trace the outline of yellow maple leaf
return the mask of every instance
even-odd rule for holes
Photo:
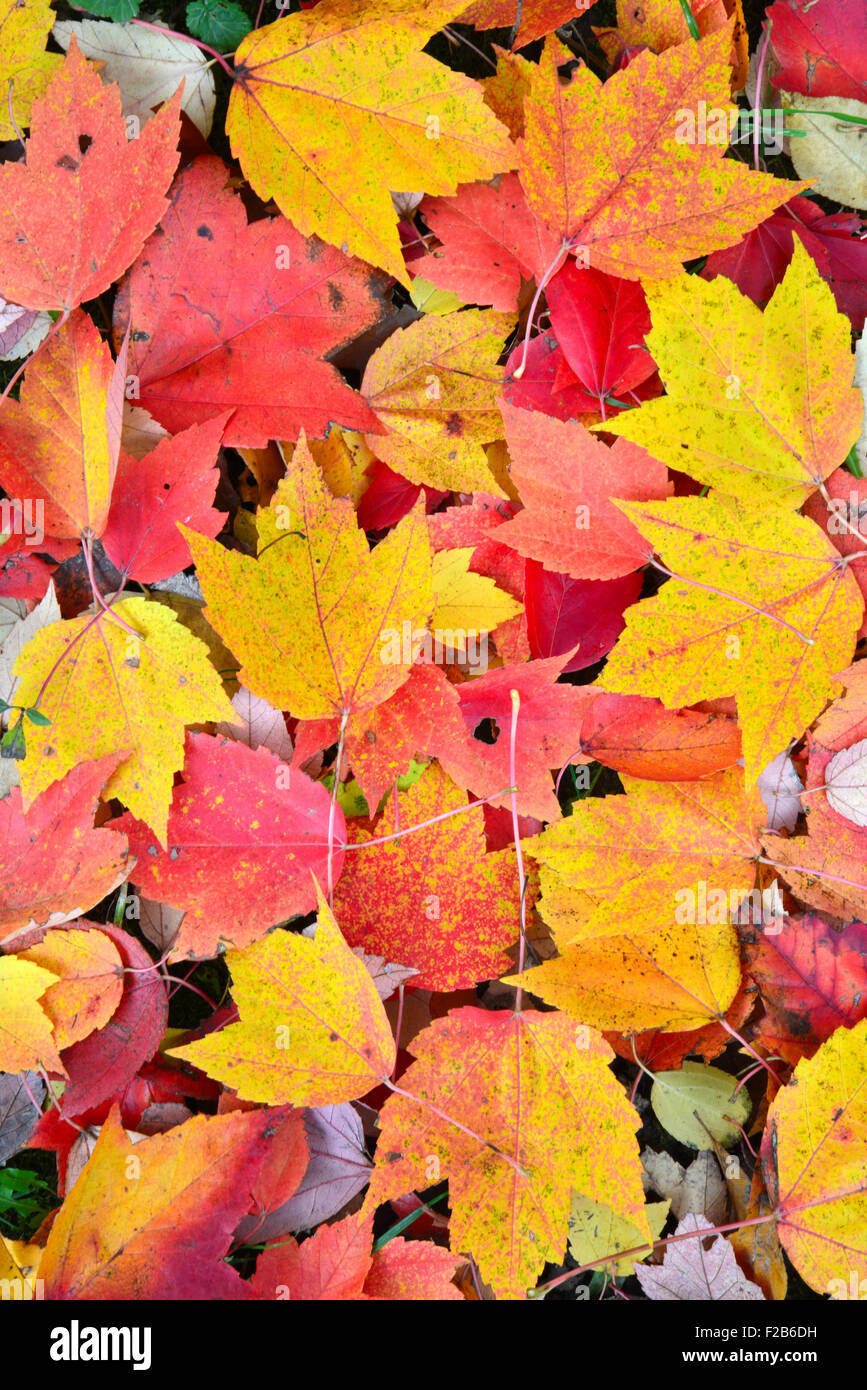
[[[742,734],[747,785],[752,787],[767,764],[803,732],[841,688],[833,676],[850,662],[863,612],[863,601],[855,580],[819,526],[800,515],[756,513],[729,497],[675,498],[663,503],[615,503],[645,535],[674,578],[657,593],[626,610],[626,626],[597,684],[610,692],[656,696],[672,709],[715,698],[736,695]]]
[[[41,1066],[65,1076],[66,1072],[58,1053],[52,1030],[51,1020],[38,1001],[57,980],[57,976],[41,966],[13,955],[0,956],[0,1071],[12,1073]]]
[[[301,719],[316,719],[382,703],[402,685],[411,671],[411,655],[402,641],[404,623],[413,631],[426,628],[433,608],[430,552],[422,501],[371,552],[350,501],[332,497],[302,435],[294,452],[289,473],[279,484],[269,508],[258,511],[258,559],[230,550],[181,526],[192,552],[207,605],[207,618],[241,662],[240,682],[256,694]],[[396,632],[398,652],[393,660],[391,636]]]
[[[304,236],[314,234],[391,273],[409,289],[411,281],[404,264],[390,191],[421,188],[432,194],[456,193],[458,183],[487,178],[514,165],[514,150],[505,131],[483,101],[483,90],[470,78],[451,71],[420,51],[431,37],[462,10],[460,0],[438,0],[409,13],[404,0],[378,0],[360,12],[355,0],[321,0],[314,10],[285,16],[244,38],[235,55],[235,79],[225,124],[232,150],[258,195],[272,199]]]
[[[233,995],[239,1007],[240,1021],[206,1037],[170,1051],[169,1055],[187,1060],[237,1091],[243,1099],[271,1104],[323,1105],[358,1099],[392,1072],[396,1055],[393,1034],[374,983],[362,960],[349,949],[320,890],[315,939],[283,932],[272,933],[241,952],[227,952],[225,958],[233,980]]]
[[[39,944],[19,953],[18,959],[31,961],[56,975],[56,983],[50,986],[41,1001],[41,1006],[52,1024],[57,1048],[62,1051],[108,1023],[120,1002],[123,991],[123,963],[117,948],[109,936],[100,931],[74,928],[68,931],[50,930]]]
[[[27,706],[41,697],[39,707],[51,724],[27,729],[27,756],[20,766],[23,804],[26,811],[38,794],[81,762],[121,752],[129,754],[106,782],[104,798],[118,797],[136,817],[151,826],[164,846],[174,775],[183,766],[185,726],[210,720],[240,722],[209,659],[206,646],[183,626],[168,607],[135,597],[117,601],[111,610],[139,635],[133,635],[103,613],[95,623],[89,614],[43,627],[24,648],[16,661],[15,673],[20,679],[18,701]]]
[[[22,385],[20,401],[6,400],[0,422],[0,482],[11,496],[39,499],[43,507],[43,526],[48,535],[76,539],[86,528],[99,536],[107,521],[120,441],[120,365],[116,366],[90,317],[78,310],[28,365]],[[106,413],[111,392],[116,425],[110,432]]]
[[[503,427],[497,404],[504,369],[496,364],[514,320],[496,311],[476,308],[441,316],[427,316],[393,333],[368,361],[360,391],[390,433],[369,438],[377,457],[411,481],[443,490],[478,491],[505,497],[488,466],[483,446],[502,437]]]
[[[637,1226],[640,1240],[650,1240],[635,1133],[639,1120],[608,1065],[614,1055],[607,1043],[590,1029],[577,1041],[575,1024],[560,1013],[489,1011],[471,1007],[453,1011],[415,1038],[411,1046],[417,1059],[400,1080],[402,1093],[389,1097],[380,1114],[380,1137],[367,1202],[372,1206],[448,1177],[451,1207],[450,1238],[452,1249],[472,1254],[498,1297],[521,1300],[548,1262],[560,1263],[566,1241],[572,1188],[606,1205]]]
[[[56,17],[49,0],[0,0],[0,114],[0,140],[15,140],[18,135],[10,115],[10,106],[19,130],[30,125],[30,112],[33,101],[43,95],[56,68],[62,61],[60,55],[44,52],[45,44]]]
[[[556,39],[548,38],[524,106],[527,134],[518,143],[521,181],[530,207],[549,228],[582,251],[582,263],[623,278],[666,277],[680,273],[682,261],[733,245],[777,207],[808,186],[778,179],[723,158],[728,144],[730,115],[729,82],[732,33],[730,25],[699,42],[688,41],[657,55],[646,49],[603,84],[586,65],[578,67],[567,85],[560,84],[557,68],[575,56]],[[721,113],[722,140],[697,128],[695,112]]]
[[[724,1014],[735,997],[742,978],[736,928],[727,921],[719,924],[682,923],[646,936],[615,935],[581,941],[563,948],[563,954],[519,975],[505,977],[505,983],[519,985],[580,1022],[602,1030],[615,1030],[626,1033],[651,1028],[682,1032],[698,1029]],[[547,908],[556,922],[556,906]]]
[[[800,507],[815,488],[839,466],[860,433],[863,408],[861,393],[852,385],[854,361],[850,347],[851,325],[837,309],[832,291],[797,237],[792,261],[763,313],[723,275],[710,282],[685,274],[667,281],[644,283],[654,325],[645,340],[663,379],[667,394],[609,422],[605,428],[645,447],[654,457],[731,496],[760,505]]]
[[[864,1156],[867,1137],[867,1019],[850,1028],[841,1027],[825,1040],[812,1058],[799,1061],[789,1085],[780,1088],[770,1108],[762,1153],[768,1195],[778,1214],[777,1229],[782,1246],[800,1275],[813,1290],[836,1299],[860,1298],[867,1278],[867,1163]]]
[[[522,612],[523,605],[499,588],[493,579],[469,571],[475,547],[470,547],[439,551],[434,555],[432,565],[432,586],[436,601],[432,622],[434,632],[441,631],[444,644],[458,648],[465,647],[465,636],[491,631],[502,623]]]
[[[733,768],[696,782],[654,783],[620,774],[627,795],[585,799],[575,804],[571,816],[549,827],[524,845],[540,866],[541,899],[539,910],[562,944],[623,934],[625,928],[636,934],[666,930],[685,922],[728,922],[728,907],[754,888],[758,833],[766,814],[758,793],[745,794],[742,769]],[[721,902],[712,893],[725,895],[725,911],[716,912]]]
[[[605,1205],[575,1194],[572,1201],[569,1219],[569,1250],[580,1266],[593,1263],[608,1255],[616,1256],[618,1251],[633,1250],[641,1244],[641,1233],[633,1222],[624,1219]],[[625,1277],[634,1274],[634,1262],[646,1259],[653,1251],[649,1244],[644,1250],[629,1257],[615,1258],[602,1268],[610,1275]],[[647,1223],[654,1239],[659,1237],[667,1219],[671,1200],[646,1204]]]

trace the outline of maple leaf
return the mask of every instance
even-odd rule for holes
[[[41,695],[41,709],[51,723],[28,731],[28,756],[20,767],[25,810],[39,793],[73,769],[81,760],[121,752],[127,755],[108,780],[105,795],[119,797],[132,813],[152,826],[162,844],[166,844],[166,828],[174,774],[182,765],[184,724],[210,719],[237,720],[203,644],[178,622],[170,608],[135,596],[116,603],[111,611],[135,630],[133,636],[103,613],[95,622],[86,615],[43,628],[22,651],[15,665],[21,703],[31,704]]]
[[[270,1299],[288,1297],[293,1301],[348,1301],[362,1298],[364,1281],[371,1264],[372,1220],[367,1214],[354,1213],[330,1226],[324,1224],[300,1246],[292,1239],[279,1241],[275,1246],[266,1245],[258,1260],[250,1286],[260,1299]]]
[[[369,1213],[356,1212],[329,1226],[322,1226],[300,1246],[293,1239],[266,1246],[259,1258],[250,1286],[264,1299],[288,1297],[294,1301],[410,1300],[461,1301],[463,1296],[451,1280],[463,1260],[434,1245],[395,1238],[371,1254],[372,1222]]]
[[[621,397],[648,379],[656,369],[653,358],[643,343],[651,322],[645,292],[640,284],[608,275],[589,266],[581,269],[570,259],[545,287],[552,331],[571,371],[595,400],[592,405],[606,417],[606,396]]]
[[[0,294],[28,308],[67,310],[102,293],[129,266],[166,209],[165,193],[176,165],[180,90],[134,140],[128,141],[117,87],[105,87],[71,40],[69,51],[44,95],[33,103],[30,138],[26,146],[26,163],[6,162],[0,171]]]
[[[627,1033],[605,1030],[602,1034],[620,1056],[631,1062],[638,1060],[651,1070],[676,1070],[683,1066],[686,1057],[699,1057],[708,1062],[719,1056],[732,1041],[732,1029],[740,1029],[752,1011],[755,1001],[755,994],[750,983],[742,981],[738,992],[722,1018],[706,1022],[700,1028],[671,1032],[653,1028],[634,1033]],[[640,943],[645,953],[653,943],[645,937]],[[702,934],[704,939],[711,941],[714,933],[704,928]]]
[[[53,973],[57,979],[41,999],[41,1006],[53,1026],[55,1043],[59,1051],[67,1048],[108,1023],[120,1002],[123,992],[123,966],[119,952],[109,937],[95,929],[50,930],[39,944],[17,954],[17,959],[30,961]]]
[[[213,508],[210,501],[220,477],[215,460],[229,414],[223,413],[200,425],[194,425],[171,438],[164,438],[140,460],[121,449],[111,508],[101,539],[107,556],[122,574],[148,585],[177,573],[190,563],[189,548],[176,527],[180,521],[201,533],[215,538],[227,516]]]
[[[302,1112],[310,1162],[293,1195],[278,1208],[256,1217],[245,1217],[236,1234],[236,1243],[252,1236],[258,1243],[274,1241],[289,1232],[312,1229],[339,1213],[368,1183],[371,1165],[365,1151],[365,1142],[360,1118],[350,1103],[306,1109]]]
[[[420,51],[429,38],[460,11],[460,0],[440,0],[407,14],[404,0],[379,0],[361,16],[353,0],[320,0],[314,11],[286,16],[249,34],[235,54],[235,78],[226,119],[226,132],[247,178],[263,201],[271,197],[304,236],[314,233],[389,271],[407,287],[411,284],[404,265],[390,194],[392,189],[425,187],[430,194],[454,194],[459,182],[484,179],[514,164],[514,152],[505,132],[483,102],[481,89],[470,79],[447,69]]]
[[[118,1090],[123,1090],[141,1068],[155,1053],[164,1034],[168,1019],[168,998],[163,980],[147,952],[138,940],[111,923],[80,922],[75,927],[103,933],[117,949],[124,969],[122,998],[109,1023],[64,1050],[63,1061],[67,1081],[63,1094],[62,1108],[65,1116],[73,1119],[102,1104]]]
[[[650,937],[635,937],[619,933],[566,946],[561,956],[523,973],[506,977],[504,982],[522,987],[585,1025],[628,1033],[651,1028],[691,1031],[725,1015],[742,981],[736,929],[727,922],[715,925],[683,923],[663,930]]]
[[[478,806],[402,838],[361,849],[372,837],[367,831],[349,829],[349,843],[359,850],[347,854],[333,906],[351,944],[408,964],[421,972],[412,982],[414,988],[442,990],[465,988],[498,975],[510,964],[504,952],[515,940],[515,876],[510,854],[485,854],[483,808]],[[416,826],[466,804],[466,797],[434,763],[408,791],[397,794],[395,810],[400,825]],[[386,899],[382,894],[382,883],[390,884]]]
[[[525,566],[524,596],[527,638],[532,657],[544,659],[577,650],[563,669],[563,673],[585,669],[599,661],[611,650],[625,625],[624,611],[641,593],[643,576],[640,570],[609,580],[572,579],[569,575],[548,571],[537,560],[527,559]]]
[[[817,527],[800,516],[758,514],[730,499],[717,495],[710,498],[680,497],[661,504],[617,504],[664,557],[673,579],[654,598],[646,599],[626,612],[626,630],[609,658],[599,686],[615,693],[658,696],[669,709],[735,693],[742,732],[747,785],[752,786],[766,765],[794,737],[799,737],[839,688],[832,677],[849,659],[864,607],[853,577],[838,567],[833,549]]]
[[[198,734],[188,734],[182,783],[174,789],[164,845],[158,848],[145,826],[128,813],[111,825],[126,834],[139,860],[134,879],[145,896],[185,911],[184,921],[172,945],[172,960],[208,957],[227,945],[243,948],[289,915],[310,911],[317,901],[312,874],[327,878],[330,799],[325,788],[290,768],[267,749],[251,750],[242,743]],[[344,840],[343,812],[336,806],[333,825],[335,844]],[[342,853],[333,856],[334,877],[341,873]],[[226,893],[227,875],[234,885],[231,894]]]
[[[620,772],[654,781],[678,781],[693,780],[721,771],[737,762],[741,752],[740,732],[735,721],[711,713],[688,709],[666,710],[660,701],[638,696],[600,694],[586,714],[581,729],[581,750],[597,761]]]
[[[392,1072],[396,1055],[393,1035],[375,987],[362,962],[351,952],[320,892],[316,933],[313,941],[284,932],[274,933],[241,952],[226,953],[241,1020],[204,1038],[171,1050],[170,1055],[189,1061],[235,1089],[243,1099],[301,1105],[334,1103],[358,1098]]]
[[[129,872],[127,840],[107,828],[93,828],[93,816],[100,793],[116,767],[119,758],[115,754],[93,761],[82,761],[38,796],[24,813],[20,790],[16,787],[0,801],[0,936],[6,949],[30,927],[54,924],[87,911],[122,882]]]
[[[270,437],[296,439],[300,429],[322,436],[333,421],[376,433],[379,427],[369,408],[323,357],[373,325],[382,314],[382,282],[367,267],[314,239],[305,239],[285,217],[267,218],[249,224],[243,200],[228,185],[229,171],[221,159],[208,157],[196,159],[173,183],[170,208],[120,287],[113,312],[116,338],[130,330],[129,371],[137,376],[140,403],[173,434],[210,418],[219,409],[234,409],[225,434],[226,444],[264,446]]]
[[[673,1245],[666,1250],[661,1267],[638,1266],[635,1272],[644,1293],[650,1300],[679,1301],[751,1301],[764,1300],[764,1294],[757,1284],[745,1278],[737,1265],[733,1248],[725,1238],[715,1233],[712,1225],[697,1214],[687,1214],[678,1225],[675,1236],[695,1232],[698,1238]],[[707,1248],[699,1233],[705,1230],[712,1234]]]
[[[505,28],[516,29],[512,43],[512,48],[522,48],[575,18],[575,0],[526,0],[517,11],[512,0],[474,0],[459,16],[460,23],[472,25],[479,29]]]
[[[510,734],[514,708],[512,691],[517,690],[520,702],[517,717],[515,770],[517,779],[516,807],[519,814],[552,821],[560,818],[559,804],[553,790],[550,769],[562,767],[566,762],[585,760],[576,747],[576,729],[586,707],[595,697],[594,690],[556,683],[572,652],[548,659],[507,665],[466,682],[459,689],[460,709],[467,733],[474,733],[487,719],[493,722],[494,744],[475,739],[437,752],[438,759],[451,778],[495,806],[511,806]]]
[[[666,930],[686,921],[728,923],[730,902],[736,907],[754,887],[759,828],[764,822],[764,808],[757,793],[746,793],[741,769],[734,768],[696,782],[651,783],[620,775],[627,795],[587,799],[576,803],[570,817],[550,826],[524,846],[539,864],[542,894],[539,911],[564,944],[599,937],[619,937],[626,922],[635,934]]]
[[[730,245],[805,185],[795,185],[723,160],[725,145],[677,138],[679,130],[688,135],[677,112],[705,107],[728,110],[730,27],[698,42],[688,41],[657,56],[646,49],[625,70],[614,74],[603,86],[587,66],[580,66],[567,86],[560,85],[556,68],[573,58],[570,50],[549,37],[525,104],[526,134],[518,144],[520,178],[530,207],[549,228],[583,252],[583,263],[626,279],[677,275],[683,261]]]
[[[34,498],[42,508],[44,529],[52,536],[75,539],[86,529],[99,536],[107,519],[120,445],[120,416],[123,393],[123,362],[114,363],[89,316],[77,310],[26,369],[19,401],[7,400],[0,421],[0,481],[11,496]]]
[[[865,843],[864,830],[847,824],[819,801],[811,808],[807,824],[808,834],[787,839],[779,835],[763,836],[763,846],[773,865],[799,899],[817,910],[845,920],[867,919],[867,875],[864,870]]]
[[[411,1044],[416,1060],[402,1078],[404,1093],[389,1097],[380,1113],[380,1136],[367,1204],[373,1205],[431,1183],[431,1160],[436,1159],[438,1177],[448,1178],[451,1205],[450,1236],[452,1247],[473,1255],[484,1278],[501,1298],[522,1299],[548,1261],[559,1263],[565,1246],[572,1187],[634,1222],[645,1239],[649,1239],[634,1133],[638,1119],[607,1066],[614,1054],[592,1031],[577,1044],[575,1025],[562,1014],[493,1012],[464,1007],[435,1022]]]
[[[764,307],[776,286],[781,282],[792,255],[795,236],[799,237],[824,277],[830,284],[838,308],[849,316],[855,331],[861,332],[867,307],[867,247],[859,237],[861,222],[856,215],[836,214],[827,215],[808,198],[795,197],[774,213],[732,248],[710,254],[701,272],[702,278],[711,279],[720,274],[727,276],[759,307]]]
[[[363,1291],[368,1298],[407,1301],[462,1301],[464,1297],[451,1280],[464,1261],[438,1246],[425,1242],[409,1241],[397,1236],[373,1254],[370,1270],[364,1282]]]
[[[62,1075],[66,1074],[55,1044],[51,1019],[38,1001],[57,980],[57,976],[42,966],[15,956],[1,956],[0,962],[0,1069],[4,1072],[17,1072],[24,1069],[46,1066]]]
[[[436,552],[432,561],[432,586],[435,596],[435,607],[430,622],[435,635],[439,631],[441,645],[445,650],[452,649],[457,660],[480,659],[477,643],[479,637],[521,613],[522,605],[511,598],[487,576],[469,571],[476,547],[472,546]]]
[[[671,491],[666,469],[641,448],[617,443],[610,450],[576,421],[564,422],[502,402],[501,410],[511,457],[511,476],[518,488],[525,508],[498,530],[497,539],[553,569],[579,579],[611,579],[637,570],[647,559],[647,546],[638,529],[612,502],[613,497],[647,500],[667,497]]]
[[[517,174],[507,173],[491,183],[468,184],[459,189],[456,198],[425,198],[418,210],[441,244],[420,264],[418,273],[435,286],[458,294],[465,303],[491,305],[495,310],[507,313],[517,311],[522,280],[540,280],[559,247],[556,239],[527,206]]]
[[[616,32],[620,44],[626,47],[647,46],[658,52],[687,41],[691,34],[684,7],[676,0],[645,0],[639,7],[626,0],[616,0],[617,31],[594,29],[594,34],[604,50],[608,52],[605,36]],[[728,0],[687,0],[700,36],[714,32],[725,24],[726,14],[731,12],[732,7]]]
[[[575,1195],[572,1202],[569,1220],[569,1250],[578,1265],[597,1262],[621,1250],[634,1249],[640,1245],[640,1232],[631,1222],[618,1218],[610,1208]],[[666,1221],[670,1205],[669,1201],[647,1204],[647,1219],[652,1235],[658,1238]],[[634,1261],[644,1259],[652,1253],[652,1246],[647,1246],[643,1252],[611,1261],[606,1267],[614,1275],[624,1277],[635,1273]]]
[[[291,474],[281,481],[269,508],[258,511],[258,556],[257,560],[183,529],[195,562],[211,622],[241,662],[240,680],[254,693],[301,719],[314,719],[379,704],[407,680],[411,659],[400,642],[396,660],[391,657],[387,634],[426,628],[433,607],[429,547],[419,505],[371,552],[349,500],[332,498],[304,440],[296,447]],[[251,611],[257,613],[257,625],[250,624]]]
[[[103,1126],[93,1154],[57,1216],[38,1268],[48,1296],[56,1300],[115,1299],[240,1299],[250,1295],[236,1271],[223,1261],[237,1221],[247,1208],[251,1184],[268,1151],[268,1141],[282,1112],[266,1110],[207,1117],[196,1116],[170,1131],[132,1143],[121,1126],[116,1108]]]
[[[370,808],[374,809],[399,777],[407,772],[417,754],[448,760],[450,767],[449,775],[460,785],[485,782],[489,775],[483,760],[484,748],[473,739],[461,715],[459,691],[438,667],[424,663],[412,666],[406,681],[394,694],[376,706],[350,716],[346,728],[345,746],[346,760],[360,786]],[[313,754],[336,741],[340,730],[338,720],[299,724],[293,766],[301,766]]]
[[[30,113],[33,101],[42,96],[60,61],[58,55],[43,51],[54,20],[54,14],[49,0],[31,0],[24,6],[17,0],[3,0],[0,10],[0,86],[8,95],[8,103],[3,103],[0,109],[0,140],[7,141],[16,138],[17,132],[10,110],[19,129],[30,125]]]
[[[865,554],[864,537],[861,531],[867,511],[867,479],[853,477],[845,468],[838,468],[827,480],[824,490],[825,495],[815,492],[805,503],[803,513],[820,526],[838,553],[851,559],[848,566],[867,602],[867,558]],[[860,637],[866,635],[867,619],[861,623]]]
[[[849,922],[841,932],[817,914],[787,917],[780,930],[773,935],[756,931],[745,932],[747,971],[760,988],[765,1012],[754,1031],[763,1043],[792,1063],[813,1055],[821,1043],[839,1027],[852,1027],[867,1015],[867,972],[864,964],[867,953],[867,926],[860,922]]]
[[[124,117],[134,116],[144,125],[156,107],[170,100],[183,79],[182,109],[205,138],[210,134],[216,98],[212,66],[200,48],[175,36],[131,24],[108,23],[86,18],[82,22],[60,21],[53,26],[53,36],[65,51],[74,37],[83,55],[100,65],[100,76],[104,83],[117,83],[121,94]]]
[[[395,333],[369,358],[360,391],[388,433],[383,437],[368,441],[380,459],[409,480],[442,489],[502,494],[490,470],[482,446],[500,436],[502,427],[497,407],[497,391],[502,379],[502,368],[496,365],[513,320],[492,310],[472,309],[442,316],[426,316]]]
[[[849,321],[837,311],[830,290],[799,240],[786,273],[763,314],[723,276],[711,282],[689,275],[645,286],[654,324],[646,339],[666,385],[667,395],[624,414],[606,426],[610,432],[639,444],[671,467],[684,468],[699,481],[754,505],[799,506],[839,465],[859,435],[864,404],[859,391],[851,385],[853,369]]]
[[[770,1107],[760,1154],[770,1201],[777,1213],[777,1229],[782,1247],[805,1282],[818,1292],[848,1298],[852,1282],[859,1289],[867,1273],[867,1163],[864,1156],[867,1113],[865,1106],[865,1041],[867,1037],[867,1019],[850,1028],[840,1027],[822,1045],[813,1058],[799,1061],[790,1084],[780,1089]]]
[[[840,97],[863,102],[867,99],[867,16],[860,6],[835,3],[831,0],[821,0],[807,8],[778,0],[768,10],[768,23],[773,25],[773,50],[776,61],[773,86],[813,97]]]

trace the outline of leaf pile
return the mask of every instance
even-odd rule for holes
[[[502,0],[320,0],[259,27],[238,3],[188,5],[186,35],[137,23],[137,4],[100,0],[86,17],[0,2],[0,79],[9,96],[0,179],[0,859],[0,1162],[56,1161],[56,1197],[48,1216],[8,1170],[0,1274],[51,1299],[523,1300],[558,1288],[652,1300],[784,1300],[791,1268],[817,1296],[844,1298],[867,1277],[867,577],[863,330],[867,280],[857,189],[839,205],[757,130],[746,154],[734,139],[749,55],[736,3],[618,5],[607,29],[564,0],[525,0],[507,50],[487,36],[515,22]],[[867,109],[864,57],[835,0],[775,0],[768,100]]]

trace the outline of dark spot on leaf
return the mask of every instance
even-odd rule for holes
[[[447,418],[445,423],[446,433],[451,437],[459,437],[462,432],[462,424],[460,416],[457,412],[453,412]]]
[[[320,242],[315,237],[307,242],[305,250],[308,261],[313,262],[318,261],[322,256],[324,249],[324,243]]]
[[[335,1032],[331,1032],[328,1038],[332,1041],[338,1041],[338,1034]]]
[[[330,281],[327,287],[330,306],[334,311],[338,311],[342,307],[345,302],[345,296],[339,288]]]
[[[135,331],[131,336],[133,341],[147,341],[150,335],[143,331]]]
[[[60,157],[56,162],[56,167],[63,168],[73,172],[77,170],[79,164],[69,155],[67,154]]]
[[[213,232],[206,224],[202,224],[197,229],[197,235],[202,238],[213,240]]]
[[[376,744],[376,733],[372,730],[367,730],[365,736],[366,740],[371,744]]]
[[[92,137],[86,134],[79,134],[78,139],[78,144],[81,154],[84,155],[93,143]]]

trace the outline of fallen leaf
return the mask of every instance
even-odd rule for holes
[[[584,264],[625,279],[677,276],[683,261],[732,244],[786,200],[804,188],[722,159],[726,145],[705,141],[690,142],[680,112],[693,112],[702,100],[708,109],[729,109],[729,64],[732,30],[728,27],[698,42],[687,41],[657,56],[647,49],[603,85],[587,65],[577,68],[567,86],[560,85],[557,69],[574,55],[556,39],[548,38],[525,104],[526,134],[517,144],[520,178],[529,205],[548,228],[580,251]]]
[[[634,442],[671,467],[683,467],[699,481],[756,507],[798,507],[838,466],[859,434],[863,409],[860,393],[851,385],[853,368],[848,320],[838,312],[830,290],[800,240],[785,275],[762,314],[725,276],[710,282],[688,275],[646,286],[653,326],[646,339],[666,386],[666,397],[645,403],[606,425],[610,432]]]
[[[83,56],[101,65],[100,76],[105,84],[116,83],[120,90],[124,118],[135,117],[143,126],[156,108],[170,99],[183,80],[182,108],[206,139],[211,132],[216,98],[212,67],[201,48],[176,36],[135,25],[103,22],[87,18],[80,22],[58,21],[51,32],[62,49],[67,50],[73,36]]]
[[[286,933],[275,933],[241,952],[230,952],[227,957],[241,1019],[218,1032],[171,1051],[169,1055],[187,1060],[235,1089],[243,1099],[282,1103],[323,1105],[358,1098],[392,1071],[395,1059],[394,1039],[373,982],[364,967],[347,946],[328,907],[320,893],[317,933],[313,941]]]
[[[327,880],[329,803],[327,789],[288,767],[266,748],[250,749],[243,744],[198,733],[188,735],[182,783],[174,788],[164,843],[155,844],[153,835],[129,813],[111,824],[127,836],[138,858],[134,879],[145,896],[185,912],[172,948],[172,960],[204,958],[227,946],[243,949],[288,916],[312,910],[316,903],[314,875]],[[333,825],[333,843],[338,847],[346,836],[342,812],[336,807]],[[334,850],[333,873],[338,878],[342,864],[342,849]],[[231,894],[226,893],[226,874],[234,884]]]
[[[360,264],[315,240],[306,240],[288,220],[278,217],[249,222],[242,198],[228,187],[229,170],[216,156],[197,159],[179,175],[172,188],[171,205],[121,285],[114,307],[115,339],[130,330],[129,372],[137,376],[140,403],[174,435],[194,424],[204,424],[218,409],[234,410],[225,432],[225,444],[264,446],[270,438],[296,439],[301,429],[322,436],[334,420],[350,428],[377,432],[376,418],[330,364],[321,360],[375,323],[382,313],[382,282]]]
[[[599,684],[611,692],[659,697],[672,709],[729,694],[736,694],[748,787],[753,785],[772,757],[801,734],[839,689],[833,675],[849,661],[864,608],[853,577],[839,570],[822,533],[802,516],[756,512],[717,494],[712,498],[679,497],[660,504],[618,504],[664,558],[674,578],[658,595],[628,609],[626,630],[609,659]]]
[[[389,1198],[430,1184],[432,1177],[448,1178],[451,1204],[450,1238],[453,1248],[471,1254],[499,1298],[523,1299],[548,1260],[558,1264],[565,1249],[572,1187],[636,1224],[641,1238],[649,1239],[634,1131],[638,1120],[606,1065],[613,1055],[605,1043],[591,1032],[585,1047],[576,1044],[574,1023],[559,1014],[493,1012],[463,1007],[434,1023],[412,1043],[416,1060],[402,1078],[403,1093],[388,1098],[381,1113],[376,1163],[367,1200],[371,1209]]]
[[[791,1084],[779,1090],[770,1107],[761,1150],[762,1164],[770,1202],[777,1213],[777,1228],[782,1247],[805,1282],[817,1292],[847,1298],[853,1281],[859,1289],[867,1273],[867,1235],[864,1192],[867,1187],[867,1169],[862,1151],[866,1117],[864,1095],[865,1063],[864,1045],[867,1034],[867,1019],[850,1028],[838,1028],[812,1058],[799,1061]]]
[[[412,482],[449,490],[480,491],[501,495],[481,446],[500,437],[502,430],[496,399],[503,372],[497,363],[513,320],[492,310],[472,309],[439,317],[426,316],[392,334],[370,358],[362,380],[361,394],[388,434],[367,440],[379,459]]]
[[[487,178],[514,163],[512,146],[473,81],[444,67],[420,51],[434,32],[460,12],[460,0],[440,0],[408,14],[403,0],[380,0],[360,17],[354,0],[321,0],[314,11],[285,16],[249,34],[238,47],[226,125],[232,151],[261,199],[272,198],[305,237],[314,233],[389,271],[408,286],[389,190],[424,186],[429,194],[454,194],[458,183]]]
[[[412,988],[450,990],[468,987],[501,974],[510,964],[505,952],[515,939],[515,877],[510,854],[485,854],[483,807],[466,805],[466,797],[436,764],[432,764],[414,786],[398,794],[394,813],[402,826],[418,826],[436,820],[424,830],[385,843],[365,845],[390,825],[390,807],[377,835],[349,827],[349,843],[357,852],[347,852],[333,905],[350,945],[403,962],[419,971]],[[388,897],[383,898],[382,883],[390,884]],[[440,817],[467,806],[463,814]]]
[[[224,1262],[234,1227],[249,1201],[250,1186],[267,1153],[269,1137],[282,1114],[268,1110],[208,1117],[199,1115],[176,1128],[133,1144],[123,1131],[116,1109],[102,1129],[95,1150],[54,1222],[38,1271],[48,1297],[55,1300],[245,1298],[249,1292],[237,1272]],[[94,1212],[100,1212],[99,1235],[95,1239]]]
[[[40,707],[50,724],[27,730],[28,755],[22,764],[22,792],[27,809],[41,792],[74,769],[80,761],[123,752],[127,755],[107,782],[106,796],[116,796],[136,815],[152,827],[161,844],[165,845],[174,773],[182,767],[185,724],[211,719],[232,719],[234,714],[203,644],[178,622],[170,609],[142,598],[132,597],[116,602],[111,611],[133,629],[131,633],[104,613],[94,622],[86,615],[39,630],[18,658],[14,673],[20,680],[18,700],[29,705],[42,693]],[[59,678],[45,682],[57,663],[61,663]]]
[[[757,1284],[745,1278],[738,1268],[732,1246],[722,1236],[714,1235],[707,1245],[700,1233],[705,1230],[712,1232],[713,1228],[698,1215],[686,1215],[678,1225],[675,1235],[695,1234],[696,1238],[668,1247],[661,1268],[636,1267],[636,1275],[646,1296],[653,1301],[764,1301],[764,1294]]]
[[[117,87],[105,87],[72,40],[67,56],[45,92],[33,105],[26,164],[7,162],[0,170],[0,294],[28,308],[68,310],[101,294],[129,266],[166,209],[165,193],[177,162],[179,93],[149,122],[137,140],[128,141]]]

